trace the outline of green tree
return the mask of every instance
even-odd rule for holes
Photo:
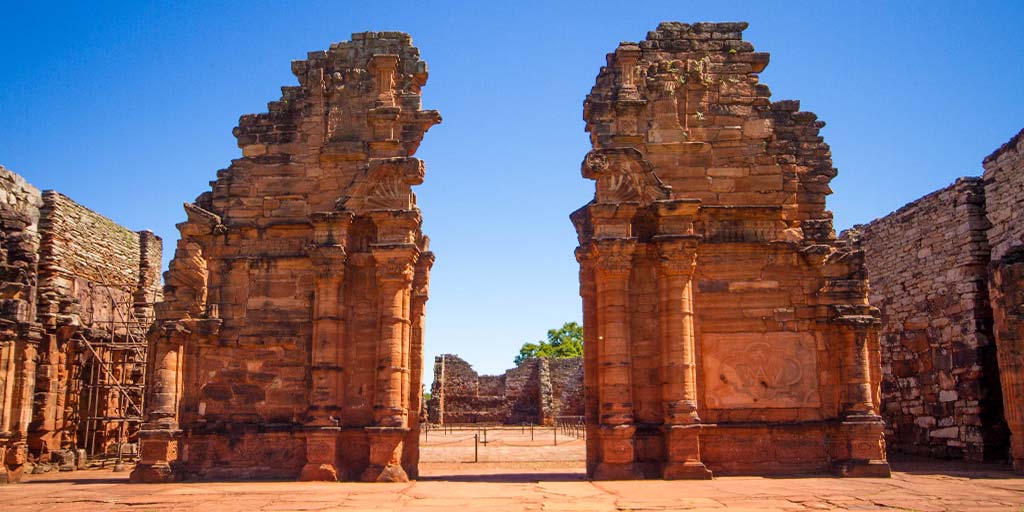
[[[515,359],[515,365],[519,364],[526,359],[532,357],[547,357],[568,358],[583,357],[583,329],[577,322],[568,322],[558,329],[552,329],[547,331],[547,340],[539,341],[535,343],[524,343]]]

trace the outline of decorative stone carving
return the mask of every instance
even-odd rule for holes
[[[818,407],[820,403],[817,378],[816,350],[813,338],[808,333],[773,333],[764,335],[743,333],[733,335],[719,334],[703,336],[701,340],[705,396],[706,403],[709,408],[771,408]]]
[[[877,408],[879,378],[877,336],[878,312],[867,304],[862,258],[835,240],[825,200],[833,176],[828,146],[816,135],[822,124],[795,102],[769,102],[770,91],[757,80],[769,59],[740,38],[746,23],[665,23],[640,43],[624,42],[610,55],[583,107],[593,148],[583,161],[582,176],[596,181],[594,200],[570,215],[579,237],[580,293],[583,300],[587,402],[587,474],[594,478],[709,478],[711,474],[816,471],[829,464],[841,475],[888,475]],[[765,463],[734,455],[752,434],[769,445],[765,453],[805,453],[796,465],[789,459]],[[795,444],[783,446],[772,432],[803,432]]]
[[[413,156],[426,130],[441,121],[438,112],[420,109],[420,92],[428,72],[409,36],[398,32],[367,32],[291,64],[300,85],[282,88],[282,100],[269,103],[268,113],[243,116],[234,132],[243,153],[187,211],[190,220],[181,225],[182,241],[172,263],[167,284],[190,292],[174,296],[180,306],[163,308],[150,338],[150,364],[155,376],[147,408],[148,421],[141,437],[143,456],[131,478],[139,483],[191,478],[285,478],[311,480],[404,481],[417,475],[423,319],[432,258],[411,187],[423,182],[424,164]]]

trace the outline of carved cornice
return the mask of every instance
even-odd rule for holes
[[[183,237],[198,237],[224,233],[228,228],[223,225],[221,216],[204,209],[193,203],[184,203],[183,206],[187,217],[187,221],[176,225]]]

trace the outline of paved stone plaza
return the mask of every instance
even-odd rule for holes
[[[174,511],[187,510],[246,511],[395,510],[490,510],[586,511],[711,509],[752,510],[919,510],[1019,511],[1024,507],[1024,480],[1000,466],[917,460],[894,460],[892,479],[846,479],[818,476],[811,478],[720,477],[710,481],[650,481],[586,482],[582,460],[562,463],[427,463],[425,450],[420,482],[385,484],[300,482],[194,483],[128,485],[127,474],[98,470],[26,476],[24,485],[4,487],[1,511],[101,510]]]

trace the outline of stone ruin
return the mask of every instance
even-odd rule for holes
[[[595,181],[595,199],[571,215],[577,233],[585,344],[584,361],[532,359],[500,376],[480,376],[455,355],[436,360],[431,422],[548,423],[553,416],[583,412],[587,426],[587,475],[594,479],[709,478],[716,474],[770,474],[833,471],[845,476],[888,476],[883,430],[898,451],[980,460],[1004,457],[1008,438],[1015,469],[1024,469],[1024,376],[1024,247],[1022,133],[984,160],[984,177],[967,178],[836,240],[825,200],[836,172],[819,131],[825,124],[794,101],[770,101],[770,90],[757,79],[770,59],[741,38],[747,23],[662,23],[640,43],[623,42],[609,57],[583,107],[592,147],[582,163],[582,176]],[[138,442],[141,460],[132,474],[134,483],[188,479],[286,478],[308,480],[402,481],[417,477],[425,305],[432,257],[411,186],[422,183],[425,166],[413,156],[423,136],[441,117],[419,101],[428,72],[408,34],[368,31],[292,64],[300,85],[285,87],[266,113],[243,116],[234,132],[243,153],[186,210],[146,350],[131,342],[149,326],[159,291],[160,238],[129,231],[53,192],[41,193],[12,172],[0,170],[0,481],[17,481],[27,461],[67,463],[67,452],[87,445],[100,454]],[[139,430],[142,381],[146,379],[145,422]]]
[[[792,101],[770,102],[770,90],[757,79],[770,59],[741,38],[747,23],[662,23],[640,43],[624,42],[609,56],[584,104],[584,117],[593,147],[582,163],[582,176],[596,181],[595,199],[571,215],[579,236],[580,292],[583,299],[588,476],[597,479],[663,478],[707,478],[715,474],[761,474],[835,471],[844,476],[889,476],[879,405],[879,311],[868,304],[863,255],[836,240],[825,200],[834,175],[829,147],[818,134],[824,123]]]
[[[500,375],[479,375],[470,364],[454,354],[444,354],[435,358],[431,397],[427,404],[428,422],[436,425],[473,423],[515,425],[554,425],[559,416],[583,416],[583,358],[530,357]]]
[[[244,156],[217,173],[212,189],[185,206],[187,220],[177,226],[182,234],[165,277],[165,297],[150,335],[151,349],[146,421],[141,436],[141,461],[132,474],[132,482],[160,482],[181,479],[280,478],[310,480],[404,481],[417,476],[424,310],[433,256],[421,231],[421,216],[411,187],[424,181],[424,163],[413,157],[426,131],[442,119],[436,110],[422,110],[420,92],[427,80],[427,68],[408,35],[397,32],[366,32],[291,64],[300,85],[282,88],[282,99],[269,103],[267,113],[242,116],[234,133]]]
[[[161,239],[148,231],[133,232],[53,191],[39,191],[18,175],[0,166],[0,482],[17,482],[30,462],[38,472],[56,466],[65,471],[84,465],[85,458],[132,451],[141,421],[146,347],[144,334],[152,317],[152,304],[161,298],[159,272],[162,250]]]
[[[882,311],[882,413],[887,423],[886,438],[891,448],[901,452],[978,461],[1005,461],[1010,456],[1017,471],[1024,471],[1024,368],[1024,287],[1024,130],[983,160],[984,176],[961,178],[951,185],[912,202],[889,215],[843,233],[846,240],[865,251],[871,287],[870,301]],[[1008,454],[1009,440],[1013,439],[1012,452]]]

